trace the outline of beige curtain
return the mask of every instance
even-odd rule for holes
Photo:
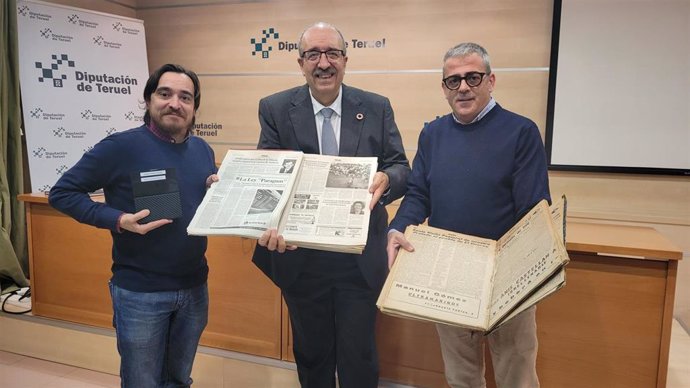
[[[25,273],[28,273],[26,223],[23,204],[17,200],[17,195],[23,192],[23,168],[22,164],[21,131],[22,122],[20,105],[16,0],[5,0],[0,7],[0,17],[2,21],[0,33],[0,196],[0,293],[8,292],[20,287],[29,286]]]

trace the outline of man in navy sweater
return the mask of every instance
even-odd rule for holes
[[[109,283],[114,312],[113,323],[116,330],[118,351],[121,357],[120,371],[123,388],[188,387],[192,384],[191,371],[199,339],[208,319],[207,263],[205,256],[207,241],[206,237],[187,236],[186,229],[211,182],[217,180],[214,153],[206,142],[192,134],[195,115],[200,103],[200,84],[196,74],[178,65],[167,64],[154,72],[148,80],[144,90],[144,99],[146,103],[145,125],[109,136],[98,143],[58,180],[51,190],[49,200],[53,207],[83,223],[110,230],[113,238],[112,259],[112,277]],[[146,222],[140,221],[149,215],[149,208],[136,212],[132,183],[143,173],[170,174],[173,170],[177,179],[182,215],[175,219],[162,219]],[[103,188],[106,203],[93,201],[88,193]]]
[[[538,129],[532,121],[502,108],[491,96],[496,78],[491,71],[489,57],[485,49],[475,43],[463,43],[447,51],[444,59],[442,89],[453,112],[431,122],[421,132],[411,174],[408,180],[408,190],[390,227],[387,248],[391,266],[400,248],[410,251],[414,249],[402,234],[408,225],[416,225],[428,220],[430,226],[491,239],[498,239],[541,199],[550,200],[545,152]],[[519,315],[486,337],[491,352],[497,386],[501,388],[534,388],[539,386],[536,370],[537,339],[534,306]],[[484,334],[479,332],[441,324],[437,325],[448,384],[454,388],[484,388]]]

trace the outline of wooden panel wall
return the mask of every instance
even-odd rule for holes
[[[403,1],[299,1],[257,2],[184,7],[166,5],[138,10],[137,15],[145,21],[150,67],[155,68],[167,62],[178,62],[196,71],[201,76],[203,92],[198,122],[223,125],[217,132],[205,137],[213,146],[219,160],[228,148],[254,148],[258,139],[259,127],[256,115],[260,98],[289,87],[305,84],[297,60],[297,51],[283,49],[286,44],[296,45],[299,35],[306,26],[322,19],[340,27],[349,45],[345,83],[379,93],[391,99],[407,150],[414,156],[418,134],[424,123],[450,111],[440,88],[442,57],[448,48],[462,41],[474,40],[484,44],[492,56],[492,65],[497,73],[496,97],[502,105],[530,117],[543,129],[545,123],[552,5],[550,0],[494,0],[470,4],[446,0],[423,1],[407,0]],[[262,38],[262,31],[273,27],[279,38],[269,37],[267,44],[273,48],[266,59],[252,53],[251,38]],[[358,48],[354,41],[380,42],[380,48]]]

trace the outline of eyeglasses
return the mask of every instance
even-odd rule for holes
[[[306,51],[302,54],[302,58],[310,62],[316,62],[320,60],[322,54],[325,54],[328,61],[333,62],[340,60],[344,57],[344,50],[330,49],[325,51],[315,50]]]
[[[469,87],[476,87],[480,85],[486,73],[480,72],[468,72],[464,76],[454,75],[447,77],[442,80],[443,84],[450,90],[455,90],[459,89],[464,79]]]

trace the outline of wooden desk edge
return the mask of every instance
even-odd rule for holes
[[[655,229],[651,227],[569,222],[566,227],[566,247],[568,251],[575,251],[593,253],[601,255],[609,255],[625,257],[636,259],[646,259],[663,261],[674,260],[682,260],[683,251]]]
[[[16,197],[21,201],[26,203],[49,204],[48,197],[47,193],[27,193],[23,194],[20,194]],[[104,197],[101,193],[97,195],[92,195],[91,197],[94,201],[101,202],[105,202]]]
[[[578,252],[626,258],[630,259],[651,260],[662,261],[681,260],[683,255],[682,251],[669,250],[647,249],[622,247],[614,245],[605,245],[585,243],[575,242],[566,242],[566,247],[569,252]]]
[[[681,260],[683,255],[682,250],[673,244],[657,231],[650,227],[640,227],[587,223],[570,222],[567,227],[566,246],[567,250],[607,255],[618,255],[635,259],[668,260]],[[28,193],[18,195],[18,199],[27,203],[48,204],[48,196],[43,193]],[[101,194],[91,197],[96,201],[103,202],[104,198]],[[636,236],[630,239],[624,236],[633,231]],[[639,244],[642,238],[649,241]]]
[[[27,193],[25,194],[19,194],[17,197],[20,201],[30,203],[39,203],[48,204],[48,195],[43,193]]]

